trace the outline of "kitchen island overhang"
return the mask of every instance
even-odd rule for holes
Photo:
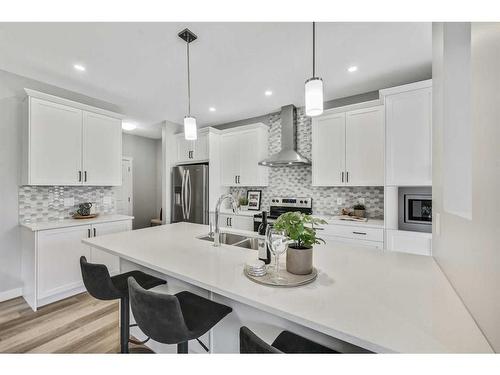
[[[198,238],[207,234],[209,226],[187,223],[178,223],[82,240],[85,244],[117,255],[126,262],[144,267],[206,291],[211,298],[230,300],[300,326],[374,352],[429,353],[485,353],[493,351],[474,321],[433,259],[429,257],[369,249],[336,242],[314,247],[314,263],[320,272],[317,280],[311,284],[295,288],[280,288],[263,286],[252,282],[243,275],[243,266],[247,260],[257,257],[256,251],[228,245],[214,247],[212,243]],[[234,338],[230,332],[224,332],[223,337],[234,344],[238,332],[233,321]],[[255,236],[255,232],[231,231]],[[220,345],[226,351],[228,346]],[[251,311],[244,316],[251,316]]]

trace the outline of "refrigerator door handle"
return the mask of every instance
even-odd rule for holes
[[[192,191],[191,186],[191,176],[188,169],[186,172],[186,190],[187,202],[186,213],[186,217],[189,221],[189,216],[191,212],[191,195]]]
[[[184,221],[186,219],[185,208],[185,178],[186,172],[184,169],[182,176],[181,195],[181,206],[183,218]]]

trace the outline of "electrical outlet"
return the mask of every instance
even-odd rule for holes
[[[72,197],[70,198],[64,198],[64,207],[71,207],[75,205],[74,198]]]
[[[365,198],[359,198],[359,203],[364,205],[365,203]]]
[[[337,205],[340,205],[338,206],[342,205],[343,201],[342,198],[337,198]]]

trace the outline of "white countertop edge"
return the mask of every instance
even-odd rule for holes
[[[137,259],[109,249],[86,240],[82,238],[82,243],[117,256],[128,261],[132,262],[151,269],[158,272],[212,292],[235,301],[240,302],[258,309],[283,318],[317,331],[331,336],[376,353],[397,353],[392,350],[345,333],[307,320],[283,310],[273,308],[269,306],[233,293],[226,291],[222,289],[191,278],[182,274],[177,273]],[[220,246],[232,246],[223,244]],[[231,234],[236,232],[231,230]],[[242,277],[245,277],[242,272]]]
[[[19,223],[20,226],[28,229],[32,231],[39,231],[46,230],[69,227],[88,225],[100,223],[120,221],[133,220],[134,216],[121,215],[115,214],[117,215],[101,215],[95,218],[89,219],[67,219],[56,221],[39,222],[27,223]]]

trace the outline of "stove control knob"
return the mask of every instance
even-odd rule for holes
[[[305,202],[301,200],[300,202],[301,204]]]
[[[308,203],[306,199],[304,202],[304,204],[307,204]]]

